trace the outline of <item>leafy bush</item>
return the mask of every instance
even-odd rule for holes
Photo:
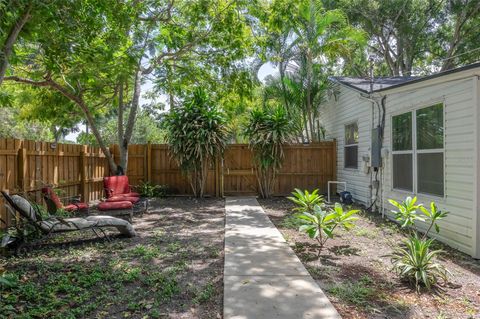
[[[434,202],[430,203],[430,211],[421,204],[416,204],[417,198],[407,197],[403,202],[399,203],[390,199],[389,202],[399,210],[397,211],[391,211],[395,214],[395,218],[401,223],[401,227],[409,231],[408,239],[400,246],[395,249],[391,257],[393,268],[400,277],[410,282],[419,292],[422,286],[429,290],[441,280],[445,283],[448,279],[447,275],[449,271],[442,265],[436,262],[436,257],[443,251],[439,250],[431,250],[431,246],[434,240],[426,238],[433,227],[439,233],[440,228],[437,222],[447,216],[449,212],[443,212],[439,210]],[[416,227],[416,221],[428,222],[429,224],[425,233],[421,237]],[[419,211],[424,215],[419,215]]]
[[[395,216],[395,219],[401,223],[401,228],[409,228],[414,226],[415,220],[422,218],[417,214],[417,210],[419,209],[421,205],[416,205],[417,197],[412,198],[408,196],[403,202],[399,203],[394,200],[390,199],[389,198],[389,202],[399,210],[392,210]]]
[[[319,205],[315,205],[312,212],[304,212],[296,215],[297,218],[302,221],[303,224],[299,227],[299,231],[304,232],[312,239],[316,239],[320,247],[319,251],[319,255],[327,240],[334,237],[334,230],[340,227],[348,231],[356,225],[354,223],[358,218],[353,215],[358,214],[359,210],[353,210],[345,211],[340,203],[336,203],[333,209],[325,210]]]
[[[315,205],[322,205],[324,200],[323,196],[318,195],[318,189],[316,189],[310,193],[308,190],[302,191],[296,188],[294,192],[292,192],[292,197],[286,197],[298,206],[294,208],[294,211],[301,212],[312,212]]]
[[[147,181],[148,182],[142,182],[139,186],[135,187],[142,197],[150,197],[148,198],[157,197],[163,197],[167,195],[168,191],[168,186],[166,185],[154,185],[151,183]]]
[[[193,192],[196,197],[203,197],[205,184],[207,177],[209,164],[215,160],[217,156],[223,153],[228,136],[225,124],[225,119],[222,113],[218,111],[204,91],[199,89],[185,100],[185,102],[182,107],[172,109],[163,122],[166,130],[166,142],[169,144],[171,153],[178,163],[183,173],[187,175]]]
[[[284,158],[283,145],[291,140],[297,130],[295,122],[288,116],[288,112],[282,106],[270,107],[265,106],[265,108],[255,109],[250,112],[244,132],[249,141],[249,148],[253,151],[257,178],[259,186],[260,194],[263,198],[268,198],[272,193],[277,172],[281,168]]]

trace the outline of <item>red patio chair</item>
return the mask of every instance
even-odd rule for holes
[[[88,204],[80,202],[80,196],[67,197],[69,205],[64,205],[58,196],[51,187],[43,187],[42,190],[43,197],[47,205],[47,209],[50,214],[55,215],[59,209],[63,209],[69,212],[77,212],[83,210],[88,210]]]
[[[104,183],[104,187],[106,199],[107,202],[128,201],[133,203],[137,203],[140,198],[140,194],[132,191],[131,187],[129,184],[128,176],[122,175],[124,176],[116,176],[104,177],[103,181]]]

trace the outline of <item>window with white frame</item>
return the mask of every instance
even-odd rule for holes
[[[345,126],[345,134],[344,157],[344,168],[358,168],[358,127],[357,123],[353,123]]]
[[[394,189],[404,190],[412,192],[444,197],[444,105],[441,103],[398,115],[392,117],[392,150],[393,172],[392,176]]]

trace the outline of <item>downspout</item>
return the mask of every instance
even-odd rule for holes
[[[480,144],[479,146],[480,140],[479,136],[480,132],[480,75],[473,76],[473,102],[474,109],[473,111],[475,119],[474,132],[474,172],[473,202],[474,202],[473,208],[472,229],[473,236],[472,237],[472,256],[477,259],[480,259]]]
[[[385,104],[386,96],[380,96],[376,98],[374,97],[372,91],[366,95],[361,93],[359,94],[359,98],[368,101],[372,103],[371,122],[371,130],[375,129],[375,107],[377,107],[379,111],[378,114],[378,125],[381,131],[381,142],[383,146],[383,134],[385,118]],[[378,199],[379,189],[381,186],[383,190],[383,185],[379,185],[379,180],[378,175],[380,172],[380,179],[382,179],[383,171],[383,164],[381,168],[377,168],[374,171],[370,166],[370,183],[369,187],[370,199],[370,206],[366,209],[369,210],[374,206]],[[374,195],[373,189],[374,175],[377,185],[376,190]],[[371,144],[370,146],[370,152],[372,149]],[[378,102],[378,98],[380,98],[380,103]],[[370,161],[371,159],[371,153],[370,155]]]
[[[371,133],[375,128],[375,105],[378,109],[378,126],[380,133],[380,144],[383,148],[383,142],[385,122],[385,115],[386,111],[385,106],[386,95],[374,97],[373,84],[374,84],[373,65],[373,59],[370,57],[370,84],[369,91],[367,95],[360,93],[359,98],[372,102],[371,129]],[[371,203],[367,210],[370,210],[378,200],[379,189],[382,188],[381,195],[381,201],[382,217],[384,214],[383,209],[383,169],[385,164],[383,162],[383,156],[380,155],[381,157],[380,167],[375,167],[372,171],[372,167],[370,167],[370,181],[369,190]],[[372,142],[369,150],[371,150],[370,161],[372,160]],[[375,173],[375,179],[373,182],[373,173]],[[375,196],[373,190],[375,184]],[[379,181],[378,175],[380,172],[380,179]],[[371,134],[371,142],[373,136]],[[382,183],[380,183],[381,179]]]

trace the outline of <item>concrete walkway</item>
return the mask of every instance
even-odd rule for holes
[[[226,199],[225,265],[224,270],[224,319],[274,319],[319,318],[323,319],[340,318],[340,316],[305,268],[260,206],[254,197],[232,197]]]

